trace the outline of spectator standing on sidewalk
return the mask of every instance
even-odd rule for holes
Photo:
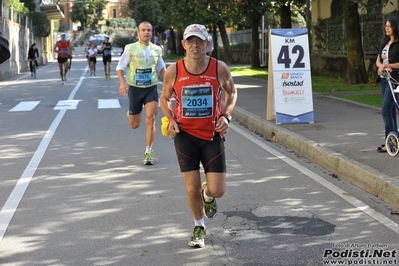
[[[206,55],[206,50],[209,43],[206,27],[198,24],[191,24],[184,30],[182,45],[186,52],[186,57],[168,67],[165,73],[162,93],[160,99],[162,111],[169,120],[168,136],[173,139],[180,168],[185,184],[188,204],[194,221],[194,228],[192,236],[188,243],[189,247],[203,247],[206,230],[204,219],[204,215],[209,218],[213,218],[217,211],[216,198],[222,197],[225,191],[226,167],[224,140],[224,135],[228,132],[231,115],[237,99],[237,91],[228,67],[225,63]],[[203,165],[206,181],[201,183],[200,164]],[[173,113],[170,109],[170,102],[172,95],[176,101]],[[225,105],[222,109],[221,99],[223,94],[221,90],[225,91]]]
[[[143,106],[144,104],[146,129],[146,148],[143,161],[144,165],[154,165],[153,150],[152,149],[156,134],[156,129],[155,124],[158,111],[158,95],[157,88],[159,75],[162,79],[165,72],[165,64],[162,58],[162,48],[156,45],[151,42],[153,27],[149,22],[141,22],[138,27],[138,33],[139,41],[126,45],[116,69],[117,74],[120,84],[119,89],[120,95],[124,96],[128,95],[129,99],[129,105],[128,118],[131,128],[135,129],[139,127],[141,120]],[[128,69],[125,82],[124,72],[126,68]]]
[[[398,132],[398,129],[395,104],[388,82],[383,78],[380,77],[383,70],[389,71],[395,80],[399,81],[399,74],[397,70],[399,67],[399,34],[398,21],[397,17],[391,16],[385,21],[384,30],[384,35],[381,42],[378,56],[376,60],[376,65],[378,69],[378,79],[380,82],[380,88],[383,100],[382,111],[381,109],[385,130],[385,140],[390,132]],[[384,144],[376,148],[378,152],[388,152]],[[396,69],[396,71],[392,70]]]

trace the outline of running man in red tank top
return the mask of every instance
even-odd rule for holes
[[[62,80],[62,85],[64,85],[67,79],[66,78],[66,74],[68,71],[68,61],[71,47],[70,46],[66,39],[66,35],[65,33],[61,33],[61,40],[57,41],[55,45],[54,46],[54,52],[57,53],[57,59],[59,67],[61,80]]]
[[[205,26],[197,24],[192,24],[186,28],[183,36],[182,45],[186,52],[186,57],[168,67],[164,76],[163,89],[160,98],[161,108],[165,116],[169,119],[168,136],[173,139],[180,168],[185,183],[188,204],[194,220],[194,228],[192,237],[188,243],[189,247],[203,247],[206,230],[204,217],[213,218],[217,211],[216,198],[222,197],[225,191],[226,165],[224,142],[224,135],[228,132],[231,115],[237,99],[237,91],[227,65],[223,62],[206,55],[206,49],[210,44]],[[201,183],[200,164],[202,164],[205,172],[205,181]],[[172,113],[170,102],[172,95],[176,102]],[[225,93],[225,106],[222,106],[221,100],[223,89]]]

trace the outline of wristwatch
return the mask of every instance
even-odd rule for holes
[[[229,124],[232,118],[232,116],[227,114],[222,114],[223,117],[226,118],[226,119],[228,123]]]

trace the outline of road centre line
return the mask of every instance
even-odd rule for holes
[[[5,203],[0,212],[0,242],[1,242],[9,225],[12,218],[16,211],[19,204],[23,197],[25,192],[31,181],[54,135],[56,130],[58,127],[67,110],[63,109],[58,114],[52,123],[47,131],[38,147],[24,171],[18,181],[16,185],[7,199]],[[83,81],[88,70],[87,66],[74,89],[69,96],[67,100],[73,100]]]
[[[252,136],[248,133],[236,126],[231,124],[230,127],[235,131],[241,135],[254,143],[260,147],[301,172],[312,179],[316,182],[322,185],[346,201],[358,209],[362,212],[368,215],[374,219],[378,222],[384,225],[395,232],[395,233],[399,234],[399,225],[387,217],[376,211],[361,201],[352,196],[347,196],[345,191],[336,186],[310,170],[291,159],[257,139]]]

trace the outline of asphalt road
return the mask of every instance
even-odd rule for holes
[[[0,213],[0,265],[12,266],[51,265],[275,265],[329,265],[335,260],[358,265],[397,265],[399,218],[388,214],[390,206],[341,180],[336,180],[326,171],[275,143],[270,143],[233,121],[226,142],[226,151],[228,174],[226,195],[218,201],[219,213],[213,220],[206,220],[207,230],[204,249],[191,249],[186,245],[194,225],[186,203],[184,187],[177,164],[172,141],[160,135],[160,122],[155,147],[155,166],[143,166],[142,161],[144,150],[144,123],[138,130],[130,130],[126,119],[127,99],[119,96],[117,79],[113,71],[111,81],[105,80],[100,59],[97,68],[97,76],[89,76],[85,59],[77,53],[67,84],[62,87],[56,63],[40,66],[36,81],[27,74],[16,76],[9,80],[0,82]]]

